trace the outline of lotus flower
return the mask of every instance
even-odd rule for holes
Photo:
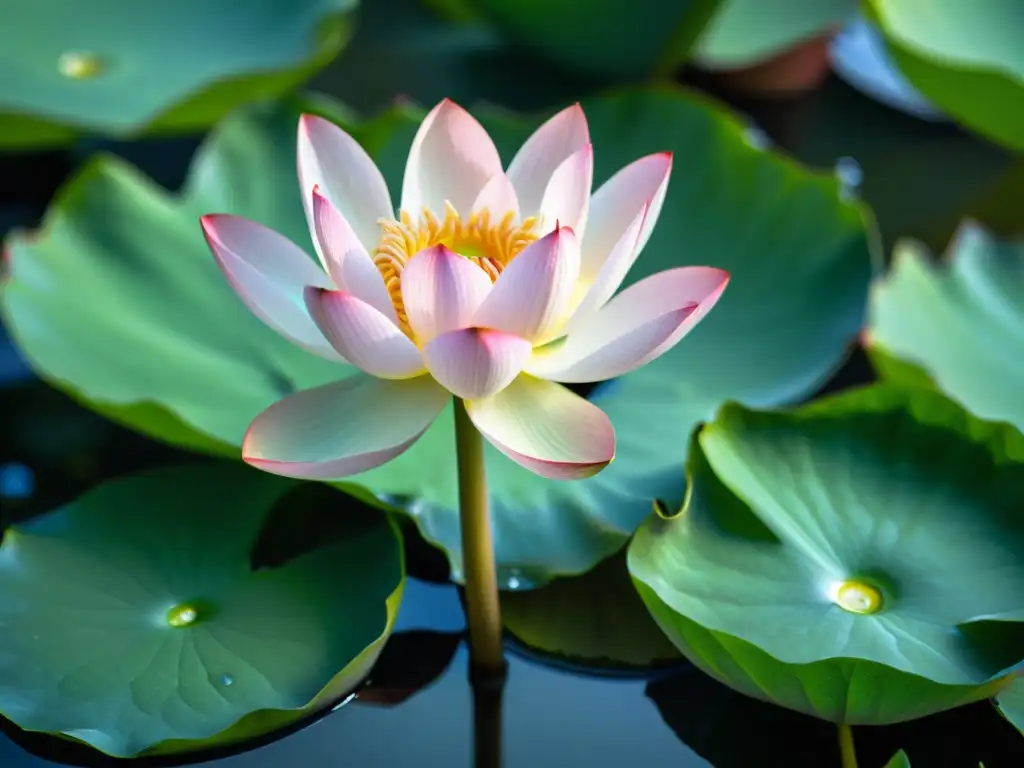
[[[221,270],[250,310],[278,332],[309,351],[361,370],[351,375],[339,366],[339,381],[288,396],[258,415],[242,443],[244,460],[264,470],[291,477],[334,480],[376,467],[408,450],[454,396],[462,399],[472,423],[488,441],[512,460],[546,478],[575,479],[595,475],[615,458],[615,437],[611,421],[598,407],[559,384],[593,382],[620,376],[660,356],[682,339],[714,305],[728,282],[728,273],[710,267],[682,267],[655,274],[614,295],[650,236],[665,197],[672,161],[668,152],[644,157],[625,167],[592,195],[593,153],[585,117],[579,104],[564,110],[539,127],[505,169],[486,130],[463,109],[446,99],[427,115],[413,141],[404,174],[400,211],[396,217],[384,178],[359,143],[334,124],[306,114],[299,123],[298,166],[302,197],[320,266],[287,238],[257,223],[229,215],[204,215],[201,225]]]

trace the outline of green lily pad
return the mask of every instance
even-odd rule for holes
[[[58,143],[72,138],[75,130],[122,136],[148,131],[185,131],[203,128],[241,104],[290,92],[338,54],[350,34],[348,15],[357,0],[261,0],[240,4],[184,0],[174,3],[140,3],[129,0],[100,0],[86,4],[68,0],[35,0],[6,8],[0,35],[0,82],[0,145],[28,146]]]
[[[1006,421],[1024,431],[1024,339],[1020,330],[1024,325],[1024,240],[1000,242],[975,224],[964,224],[951,244],[944,263],[934,264],[923,247],[907,240],[896,245],[891,272],[875,284],[871,298],[866,345],[873,353],[879,369],[884,375],[904,382],[915,366],[941,390],[981,418]]]
[[[24,729],[61,734],[115,756],[186,751],[235,743],[270,731],[333,704],[362,680],[380,653],[394,623],[404,581],[401,543],[394,525],[384,514],[346,516],[344,535],[333,543],[271,567],[253,571],[250,555],[271,510],[297,483],[266,475],[239,464],[225,462],[152,471],[103,485],[59,510],[5,531],[0,557],[0,712]]]
[[[1024,735],[1024,678],[1018,677],[1009,687],[999,693],[995,699],[996,706],[1000,713]]]
[[[1024,522],[1016,503],[1024,491],[1024,437],[1009,425],[979,421],[936,392],[875,386],[832,397],[792,411],[756,412],[731,404],[694,436],[688,469],[691,484],[684,509],[672,518],[654,517],[638,532],[629,549],[629,567],[644,600],[669,637],[702,669],[738,690],[836,723],[875,724],[911,719],[995,694],[1024,662],[1024,614],[1019,597],[1024,589]]]
[[[933,104],[949,115],[987,138],[1019,151],[1024,149],[1024,47],[1021,43],[1021,31],[1024,27],[1024,5],[1016,0],[978,0],[969,4],[957,0],[869,0],[867,7],[886,36],[889,50],[897,66],[915,88]]]
[[[559,578],[536,590],[503,592],[501,598],[501,611],[505,628],[515,643],[542,660],[596,674],[643,673],[655,665],[678,660],[679,653],[654,622],[638,597],[629,576],[623,552],[605,560],[584,575]]]
[[[911,768],[911,764],[909,759],[904,751],[900,749],[886,765],[884,768]]]
[[[487,458],[497,559],[504,581],[528,588],[558,575],[582,573],[623,546],[657,498],[682,499],[686,482],[678,469],[686,454],[685,434],[729,398],[760,406],[795,401],[815,390],[841,362],[863,323],[873,244],[866,207],[845,197],[833,176],[812,173],[747,141],[743,123],[681,88],[631,90],[586,101],[599,182],[644,153],[674,149],[678,163],[658,225],[628,281],[683,264],[710,264],[732,272],[730,287],[712,314],[676,348],[652,364],[595,390],[590,397],[609,413],[619,436],[616,462],[595,478],[571,483],[541,479],[488,447]],[[236,455],[245,430],[257,413],[290,392],[342,377],[350,371],[291,346],[250,314],[228,288],[209,254],[196,220],[203,212],[232,212],[263,222],[311,250],[294,177],[294,138],[298,105],[285,105],[270,111],[248,110],[223,123],[203,147],[181,198],[171,198],[121,162],[104,156],[61,190],[39,233],[14,235],[8,242],[10,274],[0,306],[12,336],[37,372],[122,422],[175,444]],[[444,413],[410,451],[389,464],[349,479],[345,487],[369,500],[372,494],[414,516],[425,537],[446,550],[458,580],[461,560],[452,416]],[[344,121],[374,157],[397,195],[407,150],[422,112],[402,107],[361,125]],[[480,113],[507,160],[539,121]],[[321,100],[319,109],[345,117],[342,111]]]
[[[571,72],[622,79],[646,75],[655,71],[669,75],[686,61],[688,53],[723,0],[636,0],[627,4],[617,0],[472,0],[483,16],[502,30],[510,39]]]
[[[452,10],[425,7],[429,4],[412,0],[374,0],[362,4],[359,10],[358,29],[343,53],[317,76],[312,87],[331,93],[344,94],[347,104],[370,115],[393,105],[396,94],[423,104],[435,104],[446,97],[465,105],[488,102],[518,111],[555,110],[579,98],[580,94],[592,90],[593,84],[587,77],[556,71],[530,51],[505,40],[498,29],[482,20],[474,23],[453,23],[438,15]],[[430,0],[429,5],[451,5],[453,0]],[[457,5],[470,5],[476,0],[454,0]]]
[[[766,60],[802,42],[842,27],[856,16],[859,0],[790,0],[784,3],[767,4],[760,0],[724,0],[699,39],[692,56],[698,64],[711,68],[730,69],[750,66]]]
[[[677,738],[714,768],[750,768],[754,766],[784,766],[788,768],[841,768],[836,725],[738,693],[693,668],[682,667],[650,679],[644,692]],[[858,764],[867,768],[882,766],[901,748],[923,766],[950,766],[973,768],[983,761],[990,766],[1017,765],[1024,754],[1024,741],[985,701],[919,719],[886,726],[853,727]]]

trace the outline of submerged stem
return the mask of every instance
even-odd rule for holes
[[[857,768],[857,762],[853,734],[850,725],[844,723],[837,725],[840,750],[843,768]]]
[[[505,670],[502,643],[502,628],[494,551],[492,539],[485,471],[483,439],[469,418],[462,400],[455,398],[455,423],[463,568],[469,630],[470,662],[476,673],[483,676],[503,676]]]

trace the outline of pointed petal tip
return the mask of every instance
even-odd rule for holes
[[[200,216],[199,221],[207,237],[216,237],[216,231],[219,226],[237,221],[249,221],[241,217],[233,214],[223,213],[208,213]]]
[[[318,115],[311,113],[301,113],[298,122],[299,129],[306,132],[320,125],[327,125],[337,127],[334,123]]]

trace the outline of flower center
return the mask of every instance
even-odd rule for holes
[[[881,592],[873,586],[859,581],[850,580],[834,585],[832,591],[832,599],[839,607],[848,612],[859,614],[875,614],[883,608],[883,598]]]
[[[403,209],[399,221],[382,219],[378,222],[381,229],[381,240],[372,258],[385,282],[403,330],[410,334],[408,319],[401,293],[401,277],[404,267],[410,258],[421,250],[441,244],[479,266],[493,282],[513,258],[527,246],[538,239],[536,232],[539,222],[538,217],[530,217],[516,224],[514,213],[510,211],[499,219],[493,219],[490,211],[486,209],[472,214],[464,221],[451,203],[445,202],[445,219],[440,219],[429,209],[424,208],[418,221]]]

